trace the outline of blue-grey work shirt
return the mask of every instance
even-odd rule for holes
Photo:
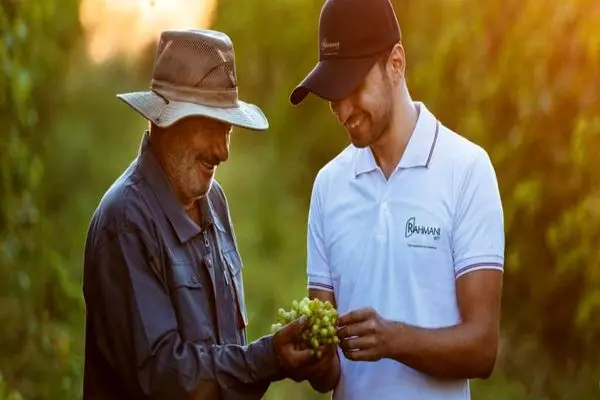
[[[216,180],[207,196],[199,201],[202,218],[200,227],[189,217],[176,197],[164,173],[150,149],[146,132],[137,158],[105,194],[92,218],[85,247],[83,291],[86,305],[86,336],[83,399],[255,399],[263,396],[270,383],[280,375],[269,335],[247,345],[246,340],[246,316],[241,263],[225,195]]]

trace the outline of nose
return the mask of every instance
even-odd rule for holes
[[[352,113],[352,107],[351,103],[347,98],[342,100],[332,101],[330,103],[330,107],[333,112],[336,116],[340,124],[344,125]]]
[[[214,153],[217,158],[219,162],[223,162],[227,161],[229,157],[229,153],[230,135],[229,130],[224,131],[226,132],[221,132],[218,134],[214,143]]]

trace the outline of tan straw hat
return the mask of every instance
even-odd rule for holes
[[[185,117],[196,116],[203,116],[252,130],[266,130],[269,126],[267,118],[258,106],[238,100],[238,93],[234,53],[232,41],[225,33],[211,30],[169,30],[161,33],[156,53],[152,80],[149,91],[118,94],[117,97],[125,102],[147,119],[161,127],[169,126]]]

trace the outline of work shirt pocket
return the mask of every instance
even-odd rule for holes
[[[233,291],[236,298],[238,319],[237,323],[238,329],[243,330],[248,326],[247,318],[246,305],[244,295],[242,272],[243,267],[241,258],[238,251],[233,234],[230,230],[225,228],[222,221],[216,218],[215,223],[217,229],[219,245],[221,249],[221,254],[227,274],[227,278],[233,286]]]
[[[235,249],[233,249],[223,254],[223,259],[232,283],[233,285],[237,306],[237,319],[238,329],[242,330],[246,328],[248,324],[247,318],[247,314],[244,295],[241,262],[239,255]]]
[[[213,339],[213,335],[211,327],[213,325],[210,307],[212,303],[209,298],[210,288],[206,287],[206,279],[196,266],[187,262],[185,263],[174,263],[172,266],[171,296],[177,317],[179,333],[184,341],[208,341]]]

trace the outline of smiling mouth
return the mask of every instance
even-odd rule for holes
[[[360,116],[354,116],[349,119],[345,124],[345,126],[349,129],[353,130],[357,128],[364,120],[363,116],[359,115]]]
[[[216,165],[205,161],[201,161],[201,163],[204,167],[210,171],[213,171],[216,167]]]

